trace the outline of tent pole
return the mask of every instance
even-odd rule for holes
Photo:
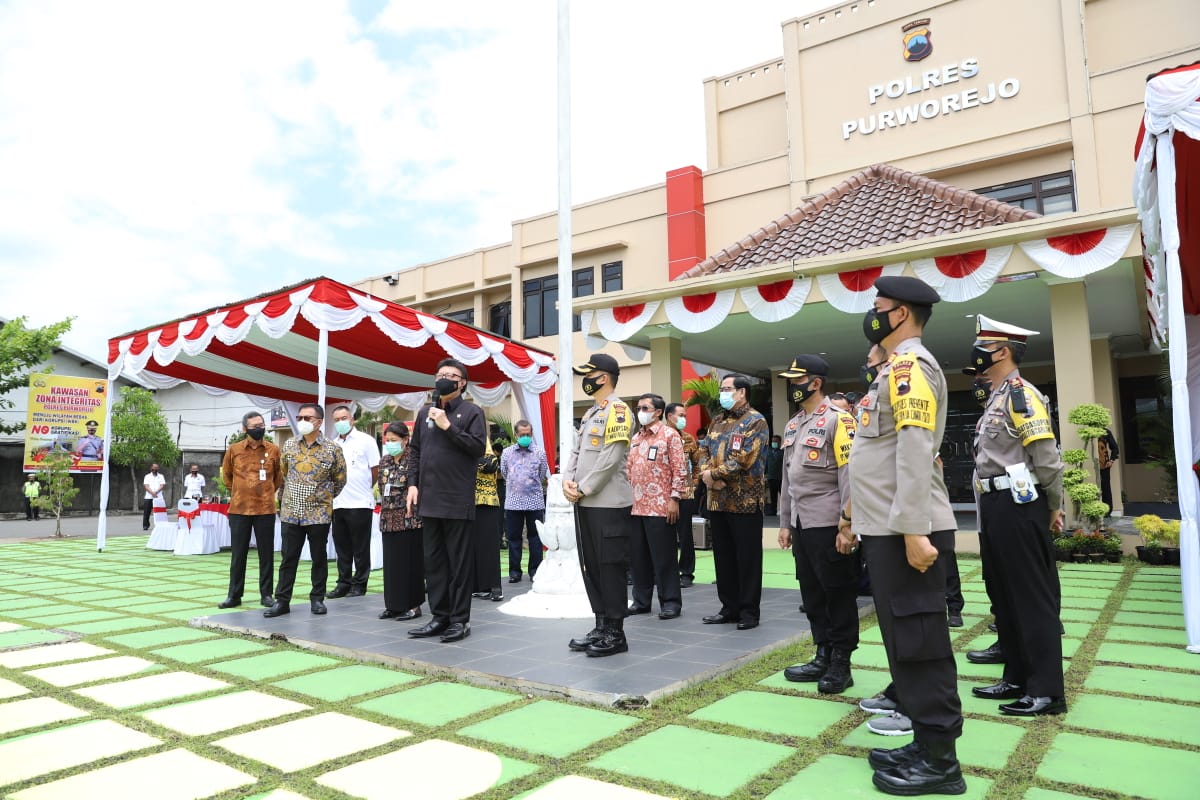
[[[323,412],[326,404],[326,380],[329,344],[329,331],[324,327],[320,327],[319,332],[317,362],[318,394],[317,403]]]
[[[106,383],[106,395],[104,425],[104,457],[102,465],[99,506],[99,512],[97,524],[96,547],[98,552],[102,552],[106,544],[107,526],[107,519],[106,515],[110,488],[110,479],[109,458],[111,443],[112,408],[115,401],[111,394],[116,382],[110,379]]]
[[[558,434],[560,462],[566,459],[573,446],[573,406],[574,384],[570,372],[573,362],[572,298],[573,292],[572,267],[571,142],[570,87],[570,31],[569,0],[557,0],[557,127],[558,191],[557,233],[558,243],[558,364],[560,379],[558,386]]]

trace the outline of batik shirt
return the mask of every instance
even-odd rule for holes
[[[332,441],[319,434],[310,446],[302,436],[297,435],[288,440],[282,448],[282,465],[285,477],[283,495],[279,516],[280,522],[300,525],[330,524],[332,520],[333,500],[344,488],[347,478],[346,464],[342,448]]]
[[[546,507],[543,485],[550,475],[545,455],[541,450],[532,445],[528,448],[521,448],[518,444],[513,444],[503,450],[500,463],[500,472],[506,482],[505,508],[509,510],[542,510]]]
[[[498,459],[489,451],[478,460],[476,478],[475,501],[476,506],[486,506],[499,507],[499,502],[497,480],[498,468]]]
[[[659,421],[650,425],[641,427],[634,436],[629,448],[627,463],[628,474],[634,496],[632,514],[639,516],[667,517],[669,500],[681,498],[687,487],[687,463],[680,436],[677,431]]]
[[[700,470],[710,470],[713,480],[725,482],[724,488],[709,487],[707,508],[711,511],[741,513],[762,513],[764,504],[765,466],[765,451],[769,436],[768,424],[762,414],[746,405],[721,413],[709,427],[707,443],[702,452]]]

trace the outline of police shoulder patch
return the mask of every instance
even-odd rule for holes
[[[920,359],[916,353],[907,353],[896,356],[889,374],[889,390],[896,430],[909,425],[933,430],[936,426],[937,408],[937,400]]]
[[[609,411],[605,427],[604,444],[611,444],[619,442],[629,443],[630,438],[631,424],[627,406],[623,402],[615,401]]]

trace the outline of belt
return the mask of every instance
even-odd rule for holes
[[[992,491],[1008,490],[1011,486],[1011,481],[1009,477],[1005,476],[998,476],[998,477],[978,479],[974,480],[974,487],[979,494],[985,494]],[[1033,484],[1037,485],[1039,482],[1036,477],[1031,476]]]

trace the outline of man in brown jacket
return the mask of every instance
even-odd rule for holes
[[[258,554],[260,598],[262,606],[269,607],[273,605],[272,589],[274,577],[274,532],[276,512],[276,498],[283,481],[279,447],[265,439],[266,428],[263,415],[255,410],[244,414],[242,427],[247,437],[231,445],[225,453],[221,469],[223,481],[230,491],[229,521],[231,537],[231,559],[228,597],[217,606],[222,609],[240,606],[243,593],[250,537],[253,531]]]

